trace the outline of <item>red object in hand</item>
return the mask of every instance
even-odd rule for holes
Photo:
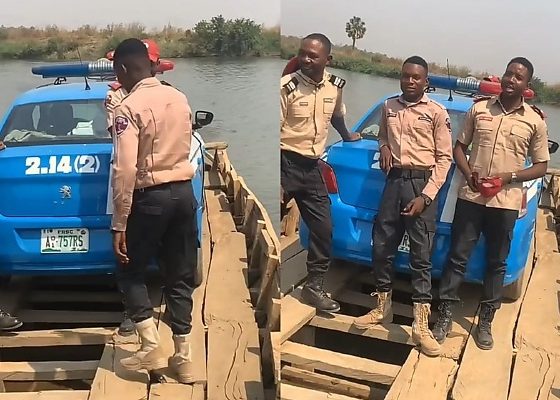
[[[478,185],[478,189],[482,196],[487,197],[492,197],[496,195],[501,189],[503,185],[502,179],[499,177],[488,177],[481,179]]]
[[[295,56],[289,60],[284,69],[282,73],[282,76],[284,76],[295,72],[300,69],[298,58]]]

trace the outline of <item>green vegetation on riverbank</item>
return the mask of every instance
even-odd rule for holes
[[[142,24],[115,24],[100,28],[87,25],[73,30],[64,29],[53,25],[44,28],[26,27],[0,27],[0,59],[61,60],[95,59],[103,56],[122,40],[129,37],[152,38],[159,44],[162,58],[217,56],[261,56],[278,55],[280,51],[280,27],[266,28],[249,19],[227,20],[220,15],[208,21],[200,21],[191,30],[168,25],[162,29],[149,31]]]
[[[356,72],[397,79],[399,78],[402,65],[404,59],[390,57],[384,54],[369,52],[352,48],[352,46],[333,46],[331,67]],[[532,87],[535,91],[537,95],[535,102],[557,105],[560,105],[560,84],[552,85],[548,85],[537,77],[533,78]],[[281,58],[288,59],[297,54],[300,44],[301,38],[290,36],[281,36]],[[456,66],[450,65],[450,75],[462,77],[473,76],[481,78],[490,74],[478,74],[474,73],[467,67]],[[441,66],[431,62],[429,66],[431,73],[438,74],[447,75],[448,72],[447,67]]]

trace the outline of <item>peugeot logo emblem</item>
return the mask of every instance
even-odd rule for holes
[[[67,199],[71,198],[71,188],[72,187],[64,185],[66,186],[62,186],[59,191],[62,199]]]

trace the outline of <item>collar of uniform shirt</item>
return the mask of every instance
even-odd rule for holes
[[[521,109],[525,109],[527,105],[525,102],[524,98],[522,96],[522,101],[520,105],[516,108],[512,110],[509,112],[506,111],[502,103],[501,102],[499,95],[498,95],[489,100],[489,104],[493,104],[497,103],[500,107],[502,111],[505,115],[514,113],[515,112]]]
[[[425,93],[419,101],[412,103],[405,100],[402,94],[401,94],[397,100],[406,106],[409,107],[416,105],[420,103],[428,103],[429,101],[429,99],[427,95]]]
[[[305,83],[318,87],[320,87],[324,85],[329,75],[327,71],[325,69],[322,80],[320,82],[316,82],[302,73],[301,71],[297,71],[297,74],[303,79]]]
[[[131,90],[129,94],[133,92],[141,87],[146,87],[160,85],[161,83],[157,78],[153,77],[149,77],[143,79],[136,84]]]

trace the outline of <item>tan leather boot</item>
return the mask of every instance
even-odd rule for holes
[[[139,350],[130,357],[124,358],[120,360],[121,365],[126,369],[136,371],[136,370],[145,369],[149,371],[167,367],[167,361],[160,343],[159,334],[153,318],[150,318],[135,324],[135,326],[141,341],[141,346]]]
[[[173,370],[176,373],[178,382],[187,384],[194,382],[194,374],[192,362],[191,335],[173,335],[173,339],[175,347],[175,353],[169,360],[169,365]]]
[[[391,297],[392,291],[387,292],[375,292],[370,295],[377,297],[377,303],[376,307],[366,314],[355,319],[353,323],[356,328],[361,329],[367,329],[383,323],[391,323],[393,319],[392,302]]]
[[[429,356],[438,356],[441,352],[441,346],[434,337],[428,326],[431,307],[429,303],[414,303],[413,306],[414,321],[412,327],[412,339],[414,343],[420,346],[423,353]]]

